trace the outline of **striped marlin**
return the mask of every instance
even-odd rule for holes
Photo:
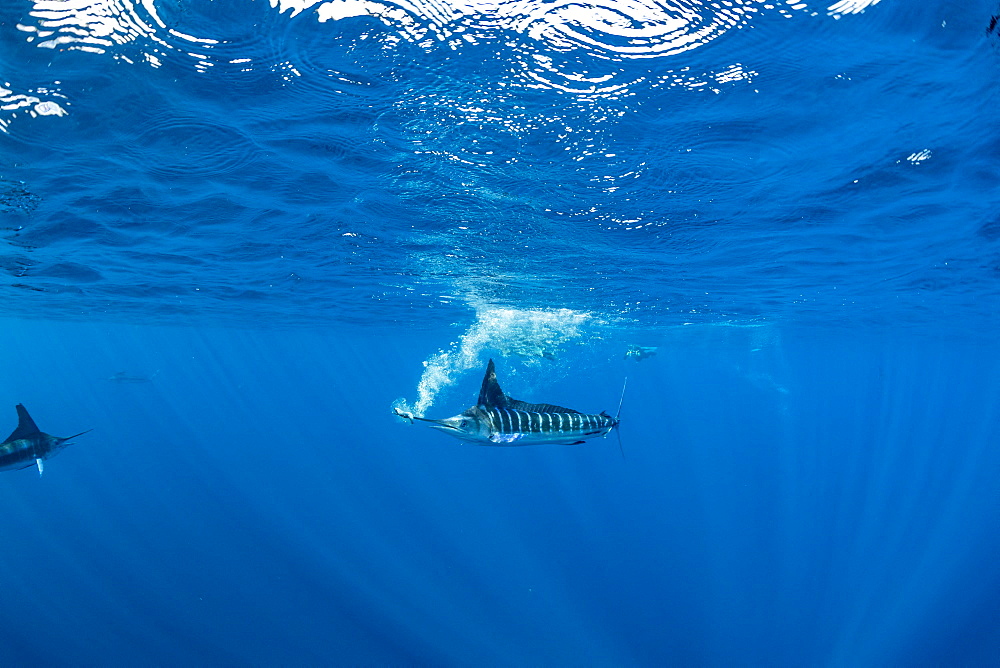
[[[562,444],[573,445],[583,443],[588,439],[606,435],[619,425],[619,417],[612,417],[605,412],[589,414],[549,404],[532,404],[511,398],[503,392],[497,380],[494,362],[490,358],[483,381],[477,404],[456,416],[443,419],[430,419],[417,417],[396,410],[396,414],[411,421],[416,420],[434,423],[432,427],[459,439],[486,446],[514,446],[544,444]]]
[[[37,465],[40,477],[44,470],[44,460],[52,457],[68,445],[70,440],[91,430],[65,438],[53,436],[40,431],[22,404],[17,404],[16,409],[19,420],[16,428],[4,442],[0,444],[0,471],[26,468]]]

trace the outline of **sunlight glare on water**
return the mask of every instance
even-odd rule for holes
[[[480,2],[444,1],[389,2],[366,0],[271,0],[278,10],[295,15],[313,8],[319,21],[338,21],[368,16],[379,20],[399,37],[429,49],[441,44],[456,51],[472,45],[503,44],[517,63],[512,82],[531,87],[549,88],[577,94],[606,97],[620,97],[636,84],[670,80],[669,73],[634,77],[615,64],[623,60],[658,58],[674,55],[703,45],[748,22],[754,13],[773,5],[757,2],[658,2],[647,0],[593,2],[524,0],[513,2]],[[777,12],[789,11],[779,5]]]

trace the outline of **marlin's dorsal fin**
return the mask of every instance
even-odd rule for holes
[[[549,404],[532,404],[508,397],[503,391],[497,381],[494,361],[490,359],[485,373],[477,405],[489,407],[502,407],[530,412],[547,413],[578,413],[579,411]]]
[[[28,413],[26,409],[22,404],[17,404],[16,409],[19,420],[16,428],[5,441],[6,442],[22,439],[41,432]]]
[[[500,387],[496,377],[495,366],[494,361],[490,358],[483,381],[477,405],[489,407],[505,407],[507,404],[507,398]]]

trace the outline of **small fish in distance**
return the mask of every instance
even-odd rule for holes
[[[147,376],[139,374],[130,374],[124,371],[117,372],[106,379],[110,382],[123,383],[144,383],[151,382],[154,377],[158,374],[159,369],[150,376]]]
[[[514,446],[544,444],[561,444],[574,445],[599,436],[605,436],[619,425],[620,419],[603,412],[599,414],[585,414],[578,411],[549,404],[531,404],[511,398],[503,392],[497,380],[493,359],[488,364],[477,404],[457,416],[443,419],[427,419],[394,409],[396,415],[412,422],[416,420],[433,423],[432,427],[459,439],[486,446]]]
[[[53,436],[40,431],[22,404],[17,404],[16,409],[19,420],[16,428],[4,442],[0,444],[0,470],[14,470],[37,466],[40,477],[44,471],[44,460],[52,457],[68,445],[70,440],[90,431],[88,430],[67,438]]]

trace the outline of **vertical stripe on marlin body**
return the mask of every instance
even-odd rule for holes
[[[432,423],[432,427],[459,439],[486,446],[511,446],[545,444],[578,444],[599,436],[605,436],[620,424],[619,416],[612,417],[605,412],[589,414],[550,404],[531,404],[510,397],[503,392],[497,380],[494,361],[490,359],[486,369],[477,404],[456,416],[443,419],[431,419],[412,416],[395,409],[395,414],[411,421],[417,420]]]

